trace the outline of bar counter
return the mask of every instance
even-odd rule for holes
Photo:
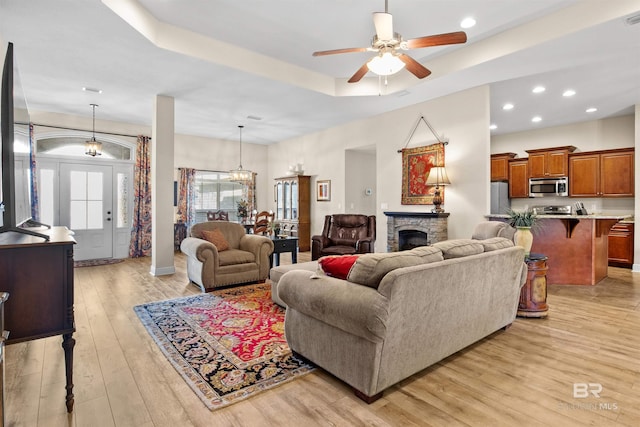
[[[552,284],[581,285],[595,285],[607,276],[608,262],[608,233],[612,226],[618,222],[624,220],[628,216],[596,215],[538,215],[538,224],[533,231],[534,237],[531,252],[543,254],[548,257],[547,283]],[[507,221],[508,215],[487,215],[488,219],[492,220]]]

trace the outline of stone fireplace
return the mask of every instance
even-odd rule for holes
[[[435,243],[441,241],[448,240],[447,226],[449,213],[404,212],[384,212],[387,217],[387,251],[392,252],[410,249],[414,247]]]

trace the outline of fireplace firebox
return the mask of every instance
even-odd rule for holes
[[[428,236],[426,232],[418,230],[412,230],[400,230],[398,238],[398,247],[400,251],[412,249],[416,247],[425,246],[429,245]]]
[[[409,249],[413,247],[425,245],[447,240],[448,236],[447,230],[449,213],[413,212],[383,212],[387,217],[387,251],[392,252]],[[400,237],[401,231],[403,235],[408,234],[407,238],[408,242],[400,242]]]

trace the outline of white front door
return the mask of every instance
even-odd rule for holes
[[[60,163],[60,223],[74,232],[74,237],[77,243],[74,249],[74,260],[113,258],[113,236],[114,228],[112,199],[112,166],[71,164],[67,163]]]

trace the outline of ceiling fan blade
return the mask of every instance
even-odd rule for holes
[[[406,41],[407,48],[411,49],[443,45],[466,43],[467,37],[465,32],[460,31],[458,32],[454,32],[428,36],[412,39]]]
[[[312,56],[323,56],[328,55],[345,53],[360,52],[365,52],[369,50],[371,48],[364,47],[362,48],[350,48],[338,49],[322,51],[318,51],[313,53]]]
[[[405,54],[399,54],[398,56],[400,60],[404,62],[406,69],[420,79],[427,77],[432,72],[423,66],[418,62],[409,56]]]
[[[392,15],[388,13],[384,12],[373,12],[373,18],[374,24],[378,40],[392,40],[394,35],[393,32]]]
[[[360,81],[364,75],[366,75],[369,70],[367,66],[367,62],[361,67],[356,72],[348,81],[348,83],[355,83]]]

